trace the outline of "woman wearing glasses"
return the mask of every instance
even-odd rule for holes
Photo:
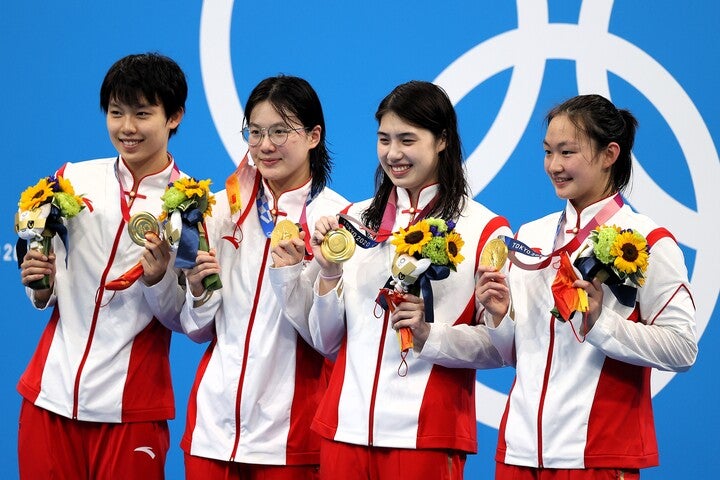
[[[319,459],[319,438],[308,429],[319,400],[325,390],[327,374],[323,357],[308,346],[309,333],[295,328],[283,318],[267,274],[277,255],[274,251],[292,250],[304,259],[299,266],[309,278],[318,272],[316,268],[304,268],[312,254],[304,242],[308,228],[319,216],[337,213],[348,201],[326,187],[332,163],[325,145],[326,132],[322,108],[316,92],[304,79],[288,76],[266,78],[256,86],[246,103],[244,136],[249,146],[252,164],[245,159],[226,183],[226,190],[219,193],[207,226],[211,252],[198,252],[196,267],[186,271],[188,287],[187,300],[181,319],[184,330],[194,341],[211,343],[200,363],[190,396],[185,434],[180,444],[185,453],[186,479],[312,479],[317,475]],[[224,287],[213,292],[204,290],[203,279],[214,272],[220,275]]]

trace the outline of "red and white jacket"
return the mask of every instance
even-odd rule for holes
[[[633,229],[646,236],[651,247],[645,285],[637,290],[637,302],[634,308],[622,306],[605,285],[601,315],[581,344],[581,315],[576,313],[570,323],[557,321],[549,314],[554,305],[551,292],[555,271],[551,266],[538,270],[522,270],[513,264],[508,275],[514,310],[514,320],[507,316],[490,334],[507,363],[516,365],[516,376],[501,423],[496,461],[522,466],[569,469],[590,468],[643,468],[659,464],[652,410],[650,373],[652,368],[670,371],[684,371],[694,363],[697,352],[693,302],[689,289],[686,269],[681,250],[667,231],[625,205],[603,224]],[[558,212],[522,226],[516,238],[545,255],[564,245],[604,207],[615,198],[609,198],[585,208],[579,215],[568,202],[562,223]],[[587,239],[569,256],[573,262],[588,243]]]
[[[261,228],[254,196],[243,200],[243,211],[231,215],[226,191],[216,194],[217,203],[207,223],[211,248],[215,248],[221,271],[222,286],[201,306],[193,307],[194,299],[188,290],[187,302],[181,316],[183,328],[194,341],[212,341],[199,365],[188,405],[186,429],[180,445],[186,453],[196,456],[235,462],[276,465],[319,464],[319,437],[310,431],[310,423],[327,384],[328,366],[323,356],[311,348],[294,327],[283,316],[279,304],[268,279],[268,271],[271,267],[270,240]],[[310,181],[301,188],[284,193],[275,199],[267,186],[263,189],[268,209],[277,211],[277,220],[289,219],[298,224],[311,187]],[[348,201],[326,187],[306,206],[305,230],[308,240],[316,220],[321,216],[337,214]],[[305,275],[317,275],[317,269],[308,269],[301,263]],[[243,222],[237,225],[244,212]]]
[[[407,376],[398,376],[402,360],[396,333],[391,327],[388,316],[376,303],[377,295],[389,279],[395,248],[389,240],[370,249],[357,248],[353,257],[344,263],[342,281],[328,294],[318,297],[316,288],[308,325],[315,346],[326,354],[337,358],[329,386],[313,423],[313,429],[326,438],[341,442],[379,447],[419,449],[449,449],[467,452],[477,452],[475,401],[475,367],[493,367],[502,365],[500,356],[491,344],[485,326],[476,324],[477,310],[474,294],[475,276],[480,251],[488,239],[510,232],[507,222],[476,202],[469,200],[455,227],[465,242],[461,252],[465,259],[447,279],[432,282],[434,301],[434,319],[430,335],[422,350],[407,355]],[[411,205],[405,189],[397,189],[396,219],[391,231],[408,226],[414,218],[437,194],[437,185],[422,190],[417,205]],[[303,286],[290,281],[277,290],[290,310],[305,304]],[[367,200],[351,206],[348,215],[359,220],[371,201]]]
[[[144,177],[134,184],[132,174],[121,159],[108,158],[65,165],[60,171],[72,184],[76,193],[84,195],[90,206],[65,223],[68,229],[67,256],[65,247],[57,236],[52,240],[57,257],[54,291],[47,307],[55,307],[37,348],[17,387],[22,396],[39,407],[69,418],[97,422],[126,422],[163,420],[174,417],[174,402],[168,357],[171,332],[162,323],[179,330],[179,316],[185,294],[172,267],[158,284],[149,287],[139,281],[124,291],[106,291],[103,286],[138,263],[144,249],[131,241],[121,209],[121,194],[129,201],[128,191],[135,192],[135,200],[130,205],[129,214],[146,211],[158,216],[161,212],[161,196],[172,177],[181,175],[173,162],[161,172]],[[33,299],[33,290],[27,289],[28,296]]]

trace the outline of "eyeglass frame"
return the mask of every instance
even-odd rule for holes
[[[250,127],[246,126],[242,128],[241,133],[247,144],[251,147],[255,147],[261,144],[266,135],[273,145],[279,147],[285,144],[288,140],[290,131],[300,132],[301,130],[308,131],[312,129],[309,127],[299,127],[295,128],[287,126],[272,125],[274,126],[258,128],[260,131],[260,139],[255,143],[250,143]],[[276,143],[268,132],[268,129],[272,129],[276,128],[285,130],[285,140],[281,143]]]

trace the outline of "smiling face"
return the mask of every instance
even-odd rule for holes
[[[137,105],[131,105],[112,99],[109,103],[106,118],[106,124],[111,142],[135,176],[139,178],[147,174],[161,171],[167,165],[168,159],[167,150],[170,131],[179,125],[183,115],[183,110],[167,119],[162,105],[152,105],[144,98],[140,98]]]
[[[260,130],[265,133],[259,144],[250,147],[250,153],[261,175],[268,183],[276,197],[286,191],[298,188],[306,183],[311,177],[310,164],[310,150],[317,146],[320,139],[320,125],[308,130],[303,129],[303,125],[295,118],[291,116],[286,121],[269,101],[262,101],[253,108],[249,118],[249,128]],[[283,145],[278,146],[271,142],[267,134],[273,127],[278,127],[289,130],[287,139]]]
[[[609,184],[611,167],[617,157],[618,148],[616,143],[612,143],[604,149],[598,151],[585,133],[580,130],[570,121],[566,115],[558,115],[550,121],[543,143],[545,152],[544,167],[546,172],[550,178],[558,197],[569,200],[576,210],[581,211],[586,207],[606,197],[612,193]]]
[[[407,189],[410,195],[411,200],[415,204],[420,191],[426,186],[437,183],[439,162],[439,154],[445,147],[445,140],[436,138],[431,131],[411,125],[393,112],[388,112],[381,118],[378,131],[377,152],[381,167],[391,180],[395,186]]]

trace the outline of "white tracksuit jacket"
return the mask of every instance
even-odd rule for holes
[[[158,216],[161,212],[161,197],[172,176],[181,176],[173,162],[159,173],[141,178],[135,186],[132,175],[121,159],[109,158],[68,164],[61,169],[63,176],[71,182],[77,194],[83,194],[91,205],[66,222],[69,242],[66,267],[66,250],[57,235],[52,239],[57,256],[54,292],[47,306],[55,307],[38,347],[18,385],[18,390],[24,398],[40,407],[69,418],[97,422],[124,422],[164,420],[174,417],[174,403],[168,358],[171,331],[160,323],[179,330],[179,315],[185,296],[172,267],[158,284],[148,287],[140,280],[124,291],[113,292],[104,290],[105,283],[121,275],[139,261],[144,249],[131,241],[121,211],[119,175],[125,191],[135,191],[137,195],[130,208],[130,214],[146,211]],[[33,299],[33,292],[27,288],[29,298]]]
[[[671,371],[684,371],[693,364],[697,353],[694,314],[695,310],[689,289],[686,269],[681,251],[671,236],[659,235],[651,247],[645,285],[639,288],[635,308],[623,306],[604,285],[602,314],[581,344],[568,324],[551,318],[553,302],[550,288],[556,272],[551,266],[531,272],[512,266],[509,275],[514,311],[514,321],[508,316],[490,334],[507,363],[516,364],[516,377],[501,424],[496,460],[510,464],[550,468],[643,468],[659,464],[651,404],[650,373],[652,368]],[[561,216],[558,212],[522,226],[516,235],[519,240],[545,254],[551,253],[558,230],[557,248],[573,239],[572,228],[583,228],[612,198],[588,206],[579,216],[568,202],[565,211],[565,223],[557,227]],[[654,222],[625,205],[604,224],[635,229],[653,241],[648,235],[658,227]],[[581,315],[576,313],[571,320],[579,337]],[[582,246],[569,254],[572,262],[582,250]]]
[[[196,341],[212,340],[198,368],[189,403],[186,428],[181,444],[184,452],[197,456],[235,462],[278,465],[319,464],[319,437],[310,431],[310,423],[327,383],[328,367],[322,355],[312,349],[302,337],[310,338],[306,332],[299,332],[282,316],[280,306],[267,277],[271,262],[269,240],[261,229],[254,197],[243,208],[251,209],[240,227],[236,223],[243,212],[231,216],[226,191],[217,194],[212,216],[207,221],[210,244],[216,251],[221,270],[222,289],[216,291],[205,304],[195,308],[189,288],[186,305],[181,315],[183,328]],[[263,189],[270,209],[278,210],[278,220],[289,219],[298,224],[310,189],[310,182],[275,199],[267,186]],[[306,207],[308,238],[318,217],[337,214],[348,202],[326,187]],[[305,275],[317,276],[317,268],[304,268],[306,262],[301,262]]]
[[[388,317],[375,302],[378,293],[388,280],[395,247],[389,240],[371,249],[357,248],[353,257],[344,264],[343,277],[334,290],[323,296],[315,296],[309,320],[310,333],[315,347],[337,358],[330,382],[313,424],[313,429],[326,438],[342,442],[380,447],[420,449],[449,449],[467,452],[477,452],[475,401],[475,368],[487,368],[502,365],[501,358],[492,345],[484,326],[476,325],[477,311],[474,294],[474,278],[480,251],[488,239],[510,232],[507,221],[470,199],[455,227],[465,242],[461,252],[465,259],[448,278],[432,282],[434,298],[434,322],[428,339],[420,352],[412,352],[406,357],[408,372],[404,378],[398,375],[401,358],[396,332],[391,328]],[[412,206],[418,213],[437,193],[437,185],[422,190],[417,205],[411,205],[405,189],[397,189],[397,212],[393,232],[409,225],[415,215],[408,211]],[[305,296],[306,287],[294,282],[287,270],[284,282],[278,279],[276,287],[290,309],[304,308],[305,303],[296,300]],[[348,215],[360,220],[362,212],[370,204],[368,200],[352,206]],[[290,316],[303,318],[299,310]]]

